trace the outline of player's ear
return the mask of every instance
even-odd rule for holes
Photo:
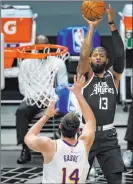
[[[77,133],[81,132],[80,131],[80,128],[77,128]]]

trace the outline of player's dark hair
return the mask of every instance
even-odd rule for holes
[[[103,49],[105,52],[106,57],[109,58],[108,53],[108,51],[103,47],[98,47],[94,48],[90,54],[90,58],[91,57],[95,50],[98,49]]]
[[[62,127],[61,125],[61,130],[63,137],[72,138],[74,138],[77,132],[78,127],[79,129],[80,122],[78,116],[73,112],[71,112],[67,114],[62,118],[61,123]]]

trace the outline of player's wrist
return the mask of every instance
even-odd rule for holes
[[[51,117],[49,115],[45,113],[44,116],[48,119]]]
[[[96,29],[95,25],[91,24],[89,24],[89,29],[90,31],[94,31]]]
[[[117,29],[114,21],[110,21],[112,22],[108,22],[111,32],[115,31]]]
[[[81,92],[77,92],[76,94],[75,92],[75,96],[78,98],[82,97],[82,93]]]
[[[108,24],[111,25],[115,25],[115,23],[112,19],[112,21],[108,21]]]

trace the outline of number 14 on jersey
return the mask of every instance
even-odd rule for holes
[[[68,178],[69,178],[70,183],[77,184],[78,184],[79,178],[79,169],[75,169],[70,175]],[[67,173],[67,172],[66,168],[64,168],[62,169],[63,175],[62,183],[60,184],[66,184],[66,181],[67,177],[66,179]]]

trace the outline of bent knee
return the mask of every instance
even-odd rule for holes
[[[16,116],[22,115],[26,115],[27,113],[27,109],[28,111],[27,106],[22,106],[20,105],[16,111]]]

